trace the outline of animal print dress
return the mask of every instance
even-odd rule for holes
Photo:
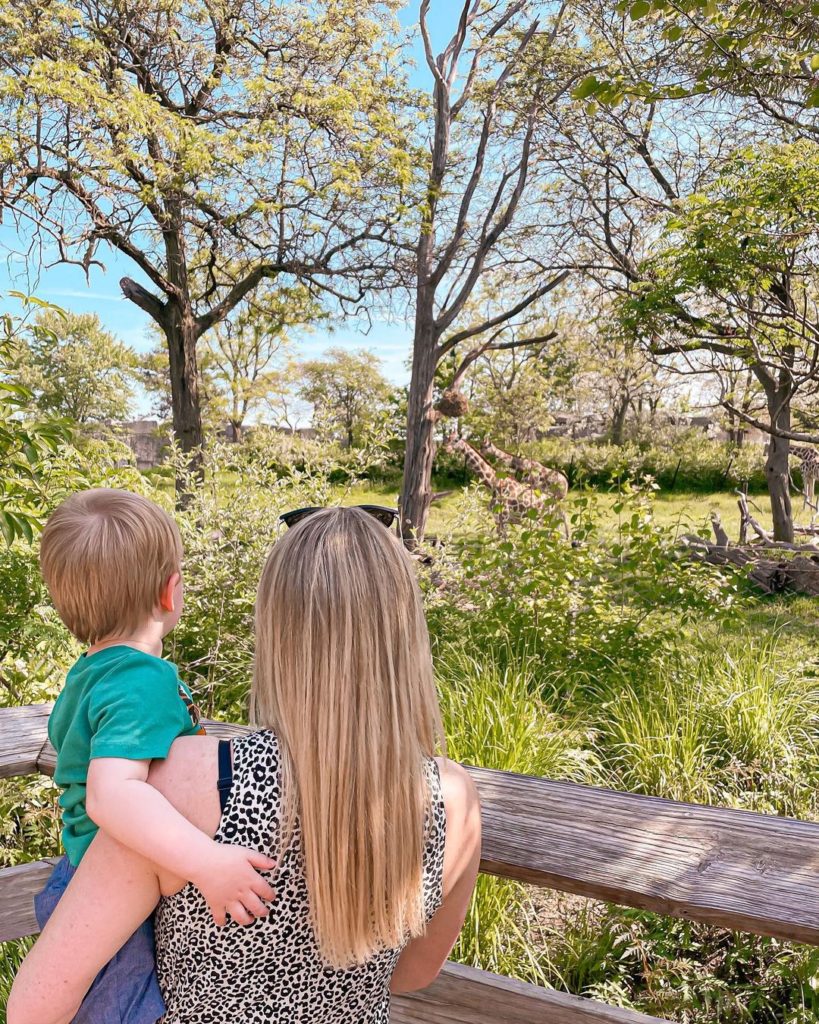
[[[232,922],[217,928],[198,889],[189,884],[173,897],[162,899],[156,913],[157,972],[167,1011],[160,1024],[386,1024],[389,1020],[389,985],[401,948],[380,951],[362,965],[348,969],[330,968],[321,958],[310,921],[300,830],[298,826],[272,881],[277,894],[269,915],[244,928]],[[215,840],[249,847],[274,855],[277,847],[282,799],[277,738],[271,731],[260,731],[233,741],[233,783]],[[446,817],[437,765],[430,759],[427,772],[432,798],[432,815],[428,822],[423,871],[423,890],[426,913],[430,918],[441,904]]]

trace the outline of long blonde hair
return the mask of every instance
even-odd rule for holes
[[[360,508],[338,508],[315,512],[285,534],[272,550],[261,577],[256,608],[256,654],[250,710],[255,724],[275,730],[280,742],[283,788],[282,851],[291,839],[297,815],[301,829],[312,922],[323,957],[337,968],[362,962],[379,949],[394,948],[423,932],[422,869],[425,819],[430,801],[423,760],[444,747],[427,627],[412,561],[398,539]]]

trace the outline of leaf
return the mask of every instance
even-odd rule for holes
[[[0,511],[0,530],[8,546],[11,546],[15,537],[15,530],[9,514],[4,512]]]
[[[585,99],[597,93],[603,84],[598,80],[596,76],[592,75],[583,80],[572,92],[573,99]]]
[[[819,86],[812,90],[807,99],[805,105],[806,109],[819,107]]]
[[[635,0],[629,10],[629,15],[632,20],[638,20],[650,13],[652,6],[650,0]]]

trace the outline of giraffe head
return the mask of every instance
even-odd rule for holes
[[[451,453],[456,450],[459,440],[457,435],[454,431],[447,434],[445,434],[441,445],[442,450],[447,453]]]

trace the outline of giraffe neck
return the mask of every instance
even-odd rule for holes
[[[496,483],[496,475],[487,461],[470,445],[464,439],[459,439],[457,446],[464,456],[468,465],[473,471],[487,487],[494,488]]]
[[[486,445],[487,452],[495,458],[507,465],[512,465],[514,458],[511,454],[501,449],[491,441],[488,441]]]

